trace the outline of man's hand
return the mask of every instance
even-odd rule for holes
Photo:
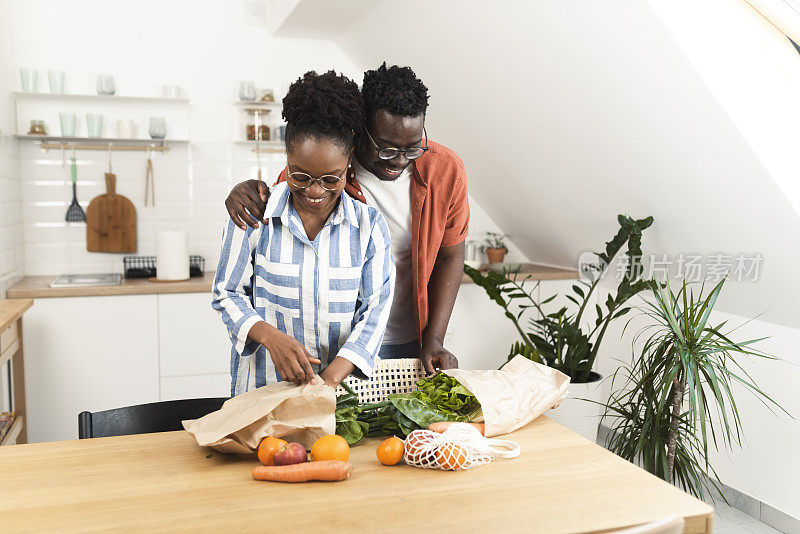
[[[317,383],[317,379],[311,364],[321,364],[320,360],[312,357],[303,345],[291,336],[283,333],[262,320],[253,326],[248,336],[260,343],[267,349],[279,375],[285,380],[293,382],[298,385],[304,382]]]
[[[429,375],[436,373],[436,369],[445,369],[458,368],[458,360],[453,354],[446,350],[439,341],[433,340],[423,344],[420,355],[420,359],[426,371]]]
[[[263,221],[266,203],[270,194],[268,187],[263,181],[255,180],[246,180],[236,185],[230,193],[225,201],[225,205],[230,217],[237,226],[243,230],[246,230],[246,223],[257,230],[259,220]]]

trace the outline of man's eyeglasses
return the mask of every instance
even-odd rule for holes
[[[347,169],[345,165],[345,170],[337,176],[338,175],[325,175],[315,178],[306,173],[297,171],[293,172],[288,172],[288,177],[292,184],[297,188],[303,190],[311,186],[314,182],[318,183],[324,189],[330,191],[336,190],[339,186],[340,182],[344,179],[344,175]]]
[[[402,153],[406,159],[413,160],[418,158],[424,154],[429,149],[428,145],[427,134],[423,125],[423,130],[425,142],[425,146],[419,147],[413,147],[402,149],[391,147],[382,148],[378,146],[366,127],[364,129],[369,139],[372,143],[378,154],[378,157],[383,160],[391,160],[398,156],[398,154]]]

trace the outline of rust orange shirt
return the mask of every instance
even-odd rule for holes
[[[429,151],[412,163],[411,207],[412,217],[412,256],[413,280],[415,291],[414,310],[420,343],[428,323],[428,293],[427,288],[439,249],[456,245],[463,242],[467,238],[469,222],[469,207],[465,168],[463,162],[452,150],[432,141],[428,141]],[[365,202],[365,198],[355,177],[355,171],[350,171],[345,189],[352,198]],[[286,179],[285,168],[278,177],[278,183]]]

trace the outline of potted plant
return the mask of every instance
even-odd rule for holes
[[[502,263],[506,253],[508,252],[505,242],[505,238],[511,237],[505,234],[493,232],[487,232],[483,247],[482,248],[486,253],[490,264],[498,263]]]
[[[737,384],[764,402],[788,413],[759,389],[737,359],[743,356],[778,359],[752,347],[762,339],[734,341],[725,323],[714,326],[708,320],[724,283],[724,279],[706,295],[702,286],[697,294],[684,282],[676,295],[667,284],[655,285],[641,312],[653,321],[636,335],[634,345],[641,348],[630,364],[620,368],[612,377],[612,394],[605,406],[603,417],[612,421],[607,443],[609,450],[632,462],[638,461],[643,468],[701,498],[710,484],[719,491],[719,479],[708,458],[708,438],[710,433],[716,448],[721,435],[724,448],[729,450],[734,443],[741,447],[741,418],[732,391]],[[622,378],[622,387],[615,390],[614,383]]]
[[[570,397],[547,415],[590,439],[595,440],[601,408],[596,404],[584,402],[580,398],[599,402],[601,393],[598,384],[601,376],[592,370],[601,344],[610,323],[630,311],[625,305],[630,298],[646,288],[651,283],[642,279],[641,250],[641,233],[653,223],[652,216],[637,221],[625,215],[618,215],[620,229],[611,241],[607,242],[604,252],[596,253],[598,260],[597,272],[586,281],[578,281],[565,297],[572,304],[553,311],[546,309],[546,305],[556,299],[556,294],[540,302],[536,296],[539,283],[524,285],[528,279],[517,281],[509,278],[504,274],[490,272],[485,275],[465,265],[465,271],[477,285],[483,287],[489,297],[503,308],[506,316],[515,325],[520,339],[512,345],[509,359],[518,354],[557,369],[570,377]],[[610,293],[604,303],[604,308],[597,304],[592,305],[592,299],[604,272],[623,247],[627,247],[625,252],[628,262],[615,294]],[[597,315],[590,323],[586,317],[589,309]]]

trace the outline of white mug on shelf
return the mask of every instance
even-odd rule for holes
[[[114,125],[115,134],[117,138],[124,139],[132,139],[136,138],[136,125],[132,119],[118,119]]]

